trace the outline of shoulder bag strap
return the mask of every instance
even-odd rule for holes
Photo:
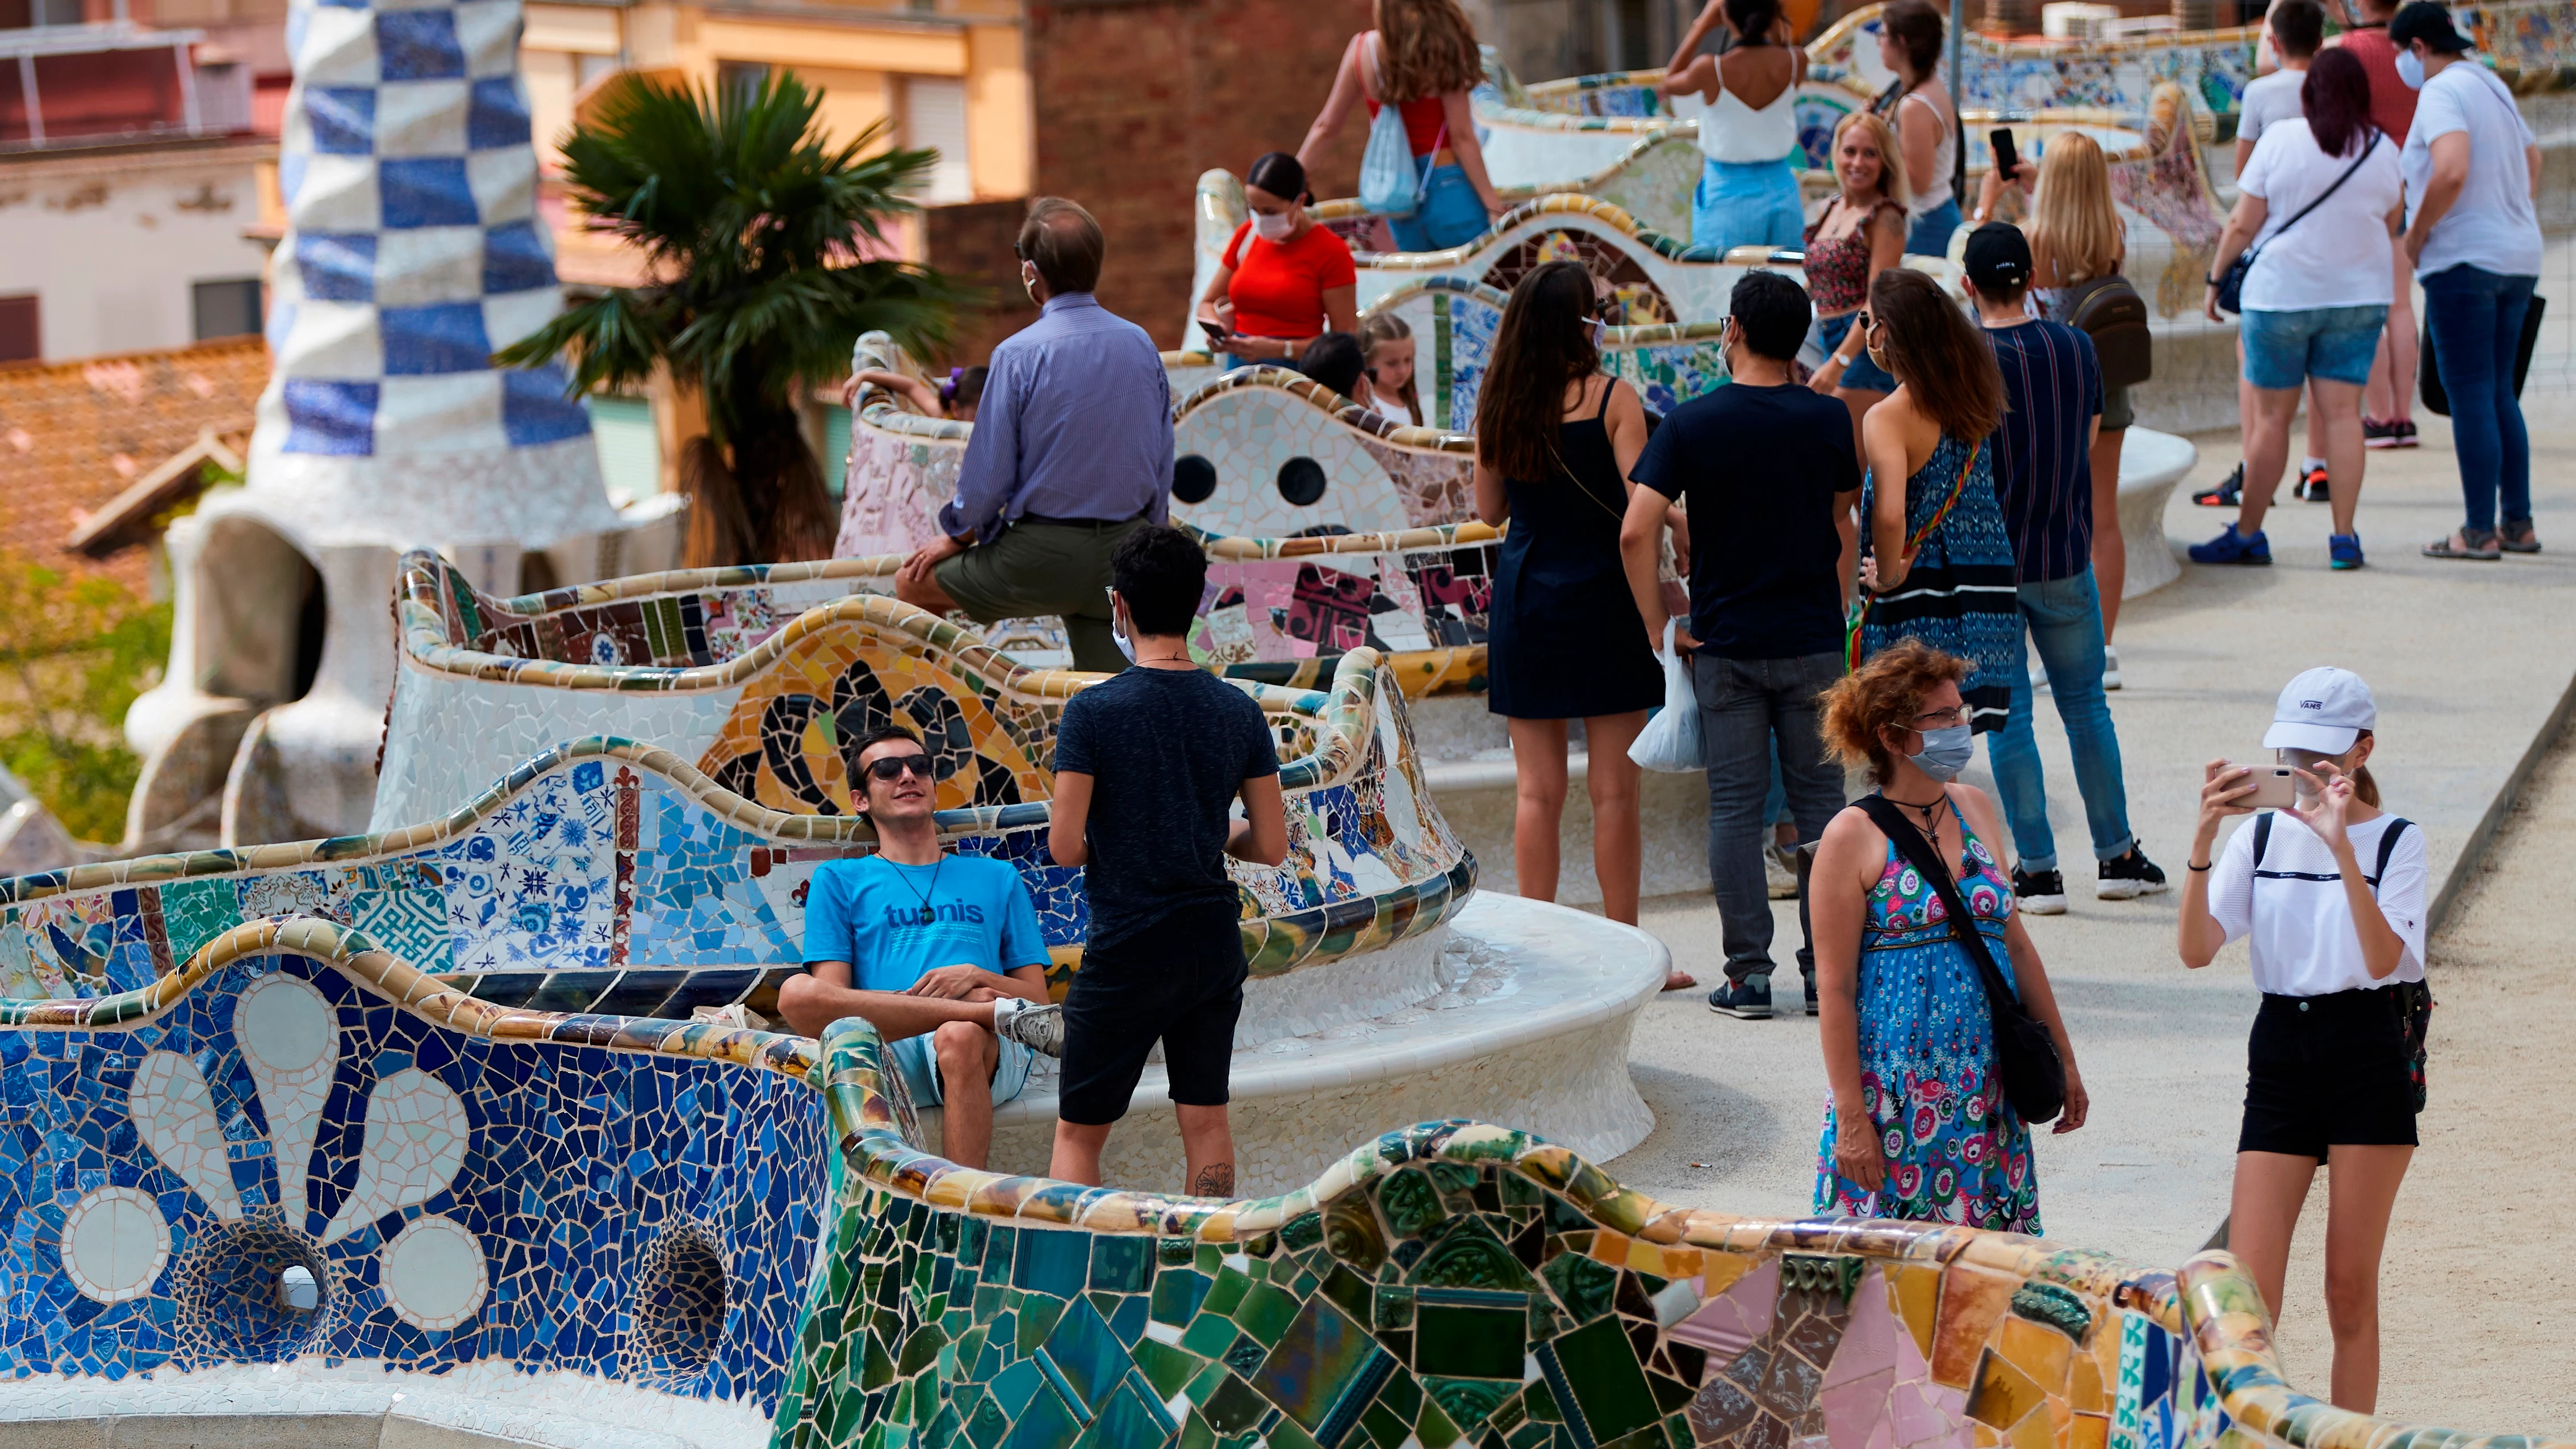
[[[2254,837],[2252,866],[2259,872],[2266,852],[2275,812],[2264,811],[2258,813],[2253,823]]]
[[[2250,267],[2252,258],[2328,200],[2355,174],[2374,152],[2382,134],[2374,128],[2370,133],[2360,156],[2326,190],[2294,214],[2258,246],[2251,249],[2247,256],[2246,264]]]
[[[1953,933],[1978,968],[1993,1008],[2020,1012],[2019,999],[2003,977],[1958,888],[1952,872],[1928,839],[1898,813],[1898,807],[1876,793],[1855,801],[1934,890],[1944,904]]]
[[[2375,873],[2368,879],[2375,895],[2385,877],[2398,840],[2412,822],[2402,817],[2392,817],[2391,823],[2382,835],[2378,848]]]

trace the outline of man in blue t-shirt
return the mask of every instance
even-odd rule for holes
[[[1972,232],[1963,257],[1969,291],[1995,353],[2008,405],[1994,445],[1994,484],[2014,557],[2018,607],[2039,653],[2068,739],[2097,861],[2097,898],[2126,899],[2168,888],[2162,871],[2143,855],[2128,824],[2120,752],[2103,685],[2105,650],[2100,602],[2091,565],[2094,497],[2089,453],[2103,410],[2103,386],[2093,343],[2083,331],[2030,316],[2024,300],[2032,274],[2032,253],[2020,229],[1991,221]],[[2034,704],[2025,648],[2013,666],[2010,714],[2002,730],[1987,737],[1990,760],[2018,859],[2012,873],[2017,903],[2030,914],[2063,914],[2066,904],[2032,721]]]
[[[1050,850],[1057,864],[1083,867],[1089,915],[1083,960],[1064,1004],[1064,1050],[1052,1177],[1097,1185],[1105,1138],[1128,1109],[1150,1051],[1159,1040],[1187,1162],[1187,1191],[1197,1196],[1231,1197],[1235,1165],[1227,1110],[1233,1037],[1247,971],[1240,931],[1241,896],[1226,867],[1227,857],[1273,867],[1286,857],[1287,837],[1275,744],[1260,705],[1240,688],[1197,666],[1185,638],[1205,592],[1206,555],[1200,542],[1178,529],[1149,524],[1120,541],[1111,556],[1113,628],[1133,666],[1070,697],[1056,736]],[[1244,818],[1229,818],[1239,798]]]
[[[779,1012],[796,1032],[818,1037],[829,1023],[850,1016],[866,1018],[889,1043],[888,1055],[917,1103],[942,1107],[942,1150],[949,1159],[974,1168],[986,1165],[995,1103],[1019,1096],[1031,1071],[1031,1048],[1056,1055],[1059,1012],[1049,1006],[1044,970],[1049,958],[1030,894],[1015,868],[1000,859],[944,854],[935,823],[934,761],[912,730],[887,724],[860,738],[852,789],[876,829],[879,849],[873,856],[825,862],[806,887],[805,975],[789,978],[779,992]]]
[[[1687,504],[1694,688],[1700,708],[1710,806],[1708,856],[1721,925],[1727,979],[1708,996],[1712,1010],[1744,1018],[1770,1017],[1773,921],[1763,861],[1770,821],[1764,808],[1775,744],[1784,795],[1802,841],[1816,841],[1844,803],[1841,770],[1826,760],[1817,725],[1818,697],[1843,674],[1843,611],[1856,564],[1854,506],[1862,481],[1843,404],[1794,381],[1790,367],[1812,315],[1807,293],[1782,272],[1752,271],[1732,291],[1724,340],[1731,384],[1674,408],[1639,457],[1622,533],[1622,554],[1637,604],[1658,647],[1665,614],[1657,581],[1657,535],[1674,498]],[[1808,1014],[1817,1011],[1811,945],[1799,950]]]

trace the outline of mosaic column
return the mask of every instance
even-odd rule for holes
[[[502,541],[531,547],[614,526],[585,412],[565,396],[561,369],[496,370],[489,355],[547,322],[562,306],[549,235],[538,215],[528,104],[516,68],[522,18],[519,0],[410,4],[294,0],[287,27],[296,76],[286,115],[279,175],[289,223],[277,256],[267,334],[276,364],[260,402],[247,494],[301,543],[443,544]]]

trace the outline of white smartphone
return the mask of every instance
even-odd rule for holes
[[[2242,797],[2233,803],[2241,807],[2255,809],[2288,809],[2293,805],[2297,784],[2295,772],[2290,766],[2266,762],[2260,763],[2230,762],[2228,769],[2245,769],[2251,772],[2242,783],[2251,783],[2256,787],[2251,797]]]

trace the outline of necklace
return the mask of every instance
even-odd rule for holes
[[[1948,799],[1946,792],[1934,801],[1922,804],[1902,801],[1886,796],[1882,790],[1881,797],[1906,810],[1915,812],[1921,817],[1920,821],[1908,821],[1931,845],[1936,859],[1942,855],[1935,814]]]
[[[930,904],[930,896],[935,893],[937,879],[947,857],[944,851],[935,862],[927,891],[913,888],[908,874],[899,863],[884,856],[881,851],[878,858],[894,870],[897,877],[918,900],[923,910],[922,924],[932,924],[936,918],[935,908]]]

